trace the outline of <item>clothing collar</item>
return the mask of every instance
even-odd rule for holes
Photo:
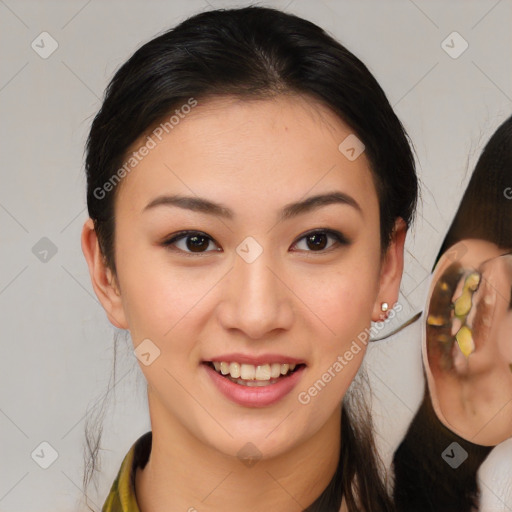
[[[102,512],[140,512],[136,499],[135,490],[135,475],[138,467],[143,469],[148,461],[151,450],[152,440],[152,432],[150,431],[141,436],[132,446],[123,460],[118,474],[112,485],[111,489],[102,509]]]

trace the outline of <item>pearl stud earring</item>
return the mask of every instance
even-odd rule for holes
[[[381,311],[384,312],[388,311],[389,307],[388,303],[386,302],[382,302],[381,305]]]

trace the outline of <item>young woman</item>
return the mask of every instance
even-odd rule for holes
[[[395,483],[395,501],[399,511],[434,512],[471,512],[479,509],[480,493],[477,483],[477,471],[493,447],[512,436],[512,346],[510,339],[512,320],[512,116],[496,130],[486,145],[478,161],[456,215],[439,251],[427,299],[423,344],[426,384],[424,399],[403,441],[394,455]],[[459,453],[448,451],[448,458],[440,456],[455,442]],[[461,455],[452,467],[446,462]]]
[[[373,444],[371,419],[358,395],[357,375],[367,347],[358,337],[372,322],[384,321],[397,301],[403,266],[404,237],[413,217],[417,195],[417,178],[408,138],[379,85],[363,63],[315,24],[270,8],[251,7],[199,13],[141,47],[115,74],[90,131],[86,156],[88,219],[83,228],[82,245],[96,293],[112,325],[129,331],[147,384],[151,431],[140,438],[126,455],[103,511],[340,511],[389,511],[392,507]]]

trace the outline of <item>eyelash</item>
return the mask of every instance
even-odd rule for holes
[[[306,233],[296,240],[293,245],[295,245],[300,241],[312,235],[319,234],[325,234],[334,239],[335,243],[326,249],[318,250],[320,251],[307,250],[304,252],[318,253],[323,254],[344,246],[348,246],[351,242],[341,233],[337,231],[329,229],[317,229]],[[185,239],[190,236],[198,235],[214,242],[212,238],[205,233],[198,231],[189,230],[177,233],[170,238],[161,243],[162,245],[170,250],[183,253],[188,256],[192,256],[201,255],[210,252],[221,252],[216,250],[212,251],[202,251],[197,252],[185,251],[181,249],[172,248],[172,245],[183,239]]]

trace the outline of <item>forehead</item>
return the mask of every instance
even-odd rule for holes
[[[320,193],[336,189],[352,195],[363,208],[374,208],[378,202],[368,161],[363,151],[357,159],[350,159],[338,148],[346,140],[357,140],[350,127],[328,108],[319,102],[305,97],[280,95],[271,99],[248,100],[229,97],[216,98],[205,102],[198,101],[197,105],[186,114],[174,117],[172,126],[163,124],[153,127],[133,144],[126,157],[145,144],[153,147],[121,181],[116,202],[124,203],[123,198],[134,208],[141,210],[150,198],[167,190],[199,195],[235,205],[260,207],[287,199],[296,200],[310,193]]]

